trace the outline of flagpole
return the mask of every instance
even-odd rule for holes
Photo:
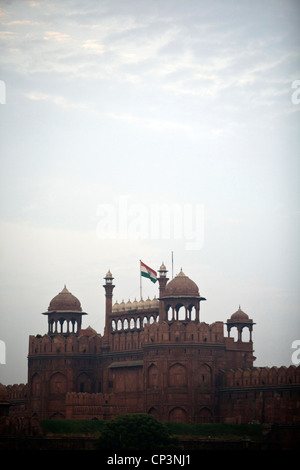
[[[141,260],[139,260],[140,262],[140,299],[142,299],[142,282],[141,267]]]
[[[173,278],[173,250],[172,252],[172,280]]]

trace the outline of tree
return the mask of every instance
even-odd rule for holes
[[[178,440],[170,436],[165,425],[154,418],[153,416],[145,414],[125,414],[105,423],[101,435],[96,444],[96,450],[123,451],[170,451],[179,449]]]

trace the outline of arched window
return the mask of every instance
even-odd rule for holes
[[[167,309],[167,317],[168,321],[172,321],[173,319],[173,310],[171,306],[168,306]]]
[[[177,320],[183,321],[186,320],[186,310],[184,306],[182,305],[178,305],[176,308]]]
[[[208,365],[204,364],[202,364],[199,368],[198,373],[199,377],[198,379],[201,389],[205,389],[210,388],[211,384],[211,369]]]
[[[242,341],[245,342],[249,342],[250,340],[250,331],[248,327],[243,327],[242,330]]]
[[[238,331],[237,327],[232,327],[230,330],[230,336],[232,339],[233,337],[235,342],[238,341]]]
[[[81,373],[77,378],[77,391],[81,393],[91,393],[91,379],[89,375],[85,373]]]
[[[148,414],[152,415],[153,416],[157,419],[159,419],[159,414],[157,410],[153,407],[151,407],[148,412]]]
[[[209,423],[213,422],[213,417],[212,412],[209,408],[205,407],[204,407],[200,409],[200,410],[197,417],[197,421],[200,423]]]
[[[172,422],[186,422],[187,420],[187,415],[186,411],[183,408],[177,407],[171,410],[169,414],[169,421]]]
[[[195,321],[196,319],[196,310],[195,306],[190,306],[189,310],[190,318],[191,321]]]
[[[41,386],[42,382],[41,377],[37,374],[35,374],[32,378],[32,395],[35,397],[39,397],[41,394]]]
[[[50,394],[58,394],[65,393],[67,389],[67,381],[65,375],[64,375],[60,373],[56,373],[51,377],[49,386],[50,392]]]
[[[154,388],[158,387],[158,369],[156,365],[154,364],[153,364],[149,367],[148,372],[148,387],[150,388]]]
[[[170,367],[169,372],[169,386],[172,387],[178,387],[187,386],[187,377],[186,368],[181,364],[177,363]]]

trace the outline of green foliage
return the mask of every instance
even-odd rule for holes
[[[166,426],[170,434],[180,436],[190,436],[220,438],[242,437],[255,438],[262,438],[262,426],[259,424],[230,424],[214,423],[210,424],[186,423],[174,423],[168,422]]]
[[[103,421],[93,420],[77,420],[56,419],[52,420],[41,420],[40,424],[44,433],[47,435],[95,435],[100,434],[103,427],[104,423]]]
[[[109,450],[121,448],[112,446],[116,445],[120,446],[120,434],[122,443],[124,440],[124,429],[127,434],[132,433],[132,443],[139,442],[138,449],[141,450],[141,439],[146,440],[145,446],[147,450],[155,450],[159,446],[159,450],[162,450],[162,446],[173,445],[174,443],[169,436],[187,437],[220,438],[234,439],[239,438],[247,438],[258,440],[262,438],[262,426],[259,424],[228,424],[214,423],[210,424],[190,423],[164,423],[159,422],[149,415],[139,414],[124,415],[127,424],[123,422],[123,416],[118,417],[111,421],[87,420],[68,420],[64,419],[56,420],[42,420],[40,424],[45,435],[76,436],[102,436],[98,444]],[[108,434],[112,439],[116,439],[117,433],[117,445],[113,440],[109,441],[107,438]],[[149,436],[149,427],[152,431],[153,436]],[[156,435],[159,436],[156,442]]]
[[[118,417],[110,421],[105,422],[101,435],[96,445],[96,450],[133,451],[169,451],[178,449],[179,447],[177,440],[169,435],[168,431],[165,425],[154,418],[153,416],[145,414],[127,414]]]

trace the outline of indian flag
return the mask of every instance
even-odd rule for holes
[[[157,281],[157,272],[152,269],[145,264],[141,261],[140,262],[140,266],[141,276],[148,278],[154,283]]]

